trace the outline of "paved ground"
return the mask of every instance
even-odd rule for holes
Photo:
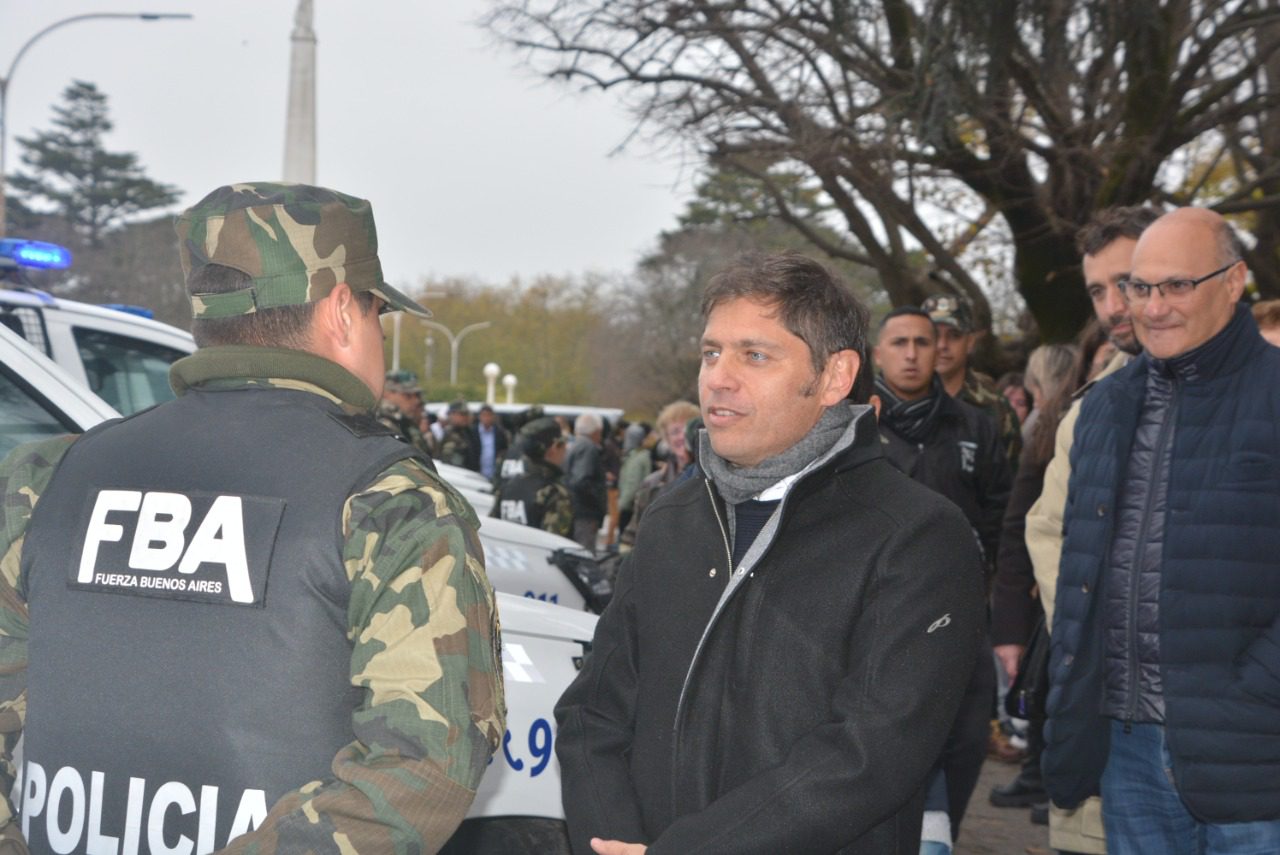
[[[983,768],[982,775],[968,808],[961,830],[960,838],[954,850],[955,855],[1049,855],[1047,827],[1030,824],[1028,808],[999,808],[991,806],[988,800],[988,793],[993,786],[1005,784],[1015,778],[1019,767],[988,759]]]

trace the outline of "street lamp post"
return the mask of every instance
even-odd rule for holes
[[[450,343],[450,386],[457,387],[457,377],[458,353],[462,339],[471,332],[490,327],[492,322],[484,321],[471,324],[461,329],[456,335],[447,327],[435,321],[423,320],[424,325],[441,332],[447,337]]]
[[[506,404],[514,404],[514,398],[515,390],[518,381],[516,375],[509,373],[502,378],[502,383],[506,391]]]
[[[8,87],[18,63],[30,47],[38,40],[52,31],[68,24],[91,19],[129,19],[147,21],[166,19],[192,19],[192,14],[148,13],[115,13],[104,12],[80,14],[60,20],[44,28],[28,39],[19,49],[9,66],[4,76],[0,78],[0,238],[7,234],[7,209],[4,193],[6,170],[7,131],[6,116]]]
[[[395,312],[391,314],[393,330],[392,345],[392,361],[391,372],[397,372],[400,368],[400,354],[401,328],[403,312]]]
[[[491,406],[496,403],[495,390],[495,385],[501,372],[500,366],[496,363],[490,362],[483,367],[483,373],[486,379],[486,403]]]

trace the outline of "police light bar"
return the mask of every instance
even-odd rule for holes
[[[70,250],[65,247],[47,242],[17,239],[0,239],[0,257],[9,258],[20,266],[35,269],[65,269],[71,267],[72,257]]]
[[[102,307],[148,319],[154,319],[154,311],[148,308],[140,306],[128,304],[109,303],[101,305]]]

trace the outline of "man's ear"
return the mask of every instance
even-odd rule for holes
[[[844,349],[831,355],[824,370],[820,390],[820,401],[823,406],[832,406],[848,397],[861,365],[861,360],[857,352],[851,349]]]
[[[1227,287],[1233,304],[1239,302],[1246,286],[1248,275],[1248,267],[1243,261],[1239,261],[1228,270],[1226,278]]]
[[[311,330],[312,343],[315,350],[321,355],[336,361],[335,356],[351,347],[354,329],[358,319],[359,305],[347,283],[339,283],[321,300],[316,301]]]

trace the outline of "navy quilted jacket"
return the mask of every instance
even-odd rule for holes
[[[1227,328],[1197,351],[1193,369],[1175,379],[1175,434],[1168,490],[1159,604],[1160,664],[1175,785],[1191,812],[1205,822],[1236,822],[1280,818],[1280,350],[1263,341],[1247,308],[1239,307]],[[1069,808],[1096,793],[1108,750],[1108,719],[1102,714],[1104,570],[1114,528],[1117,502],[1141,408],[1150,357],[1145,355],[1101,383],[1085,398],[1074,438],[1064,544],[1053,629],[1044,769],[1047,788],[1055,803]]]

